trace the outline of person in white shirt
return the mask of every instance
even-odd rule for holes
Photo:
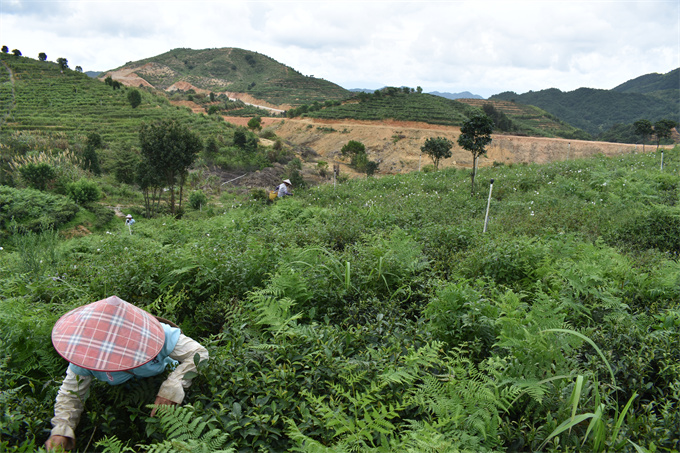
[[[191,379],[183,378],[187,373],[196,371],[195,357],[198,353],[199,361],[209,360],[208,351],[196,341],[182,334],[180,329],[115,296],[107,298],[72,310],[58,320],[52,331],[52,342],[58,353],[70,362],[67,373],[56,398],[55,415],[51,420],[53,428],[45,446],[48,451],[68,450],[75,447],[75,430],[83,410],[83,405],[93,378],[116,385],[135,379],[153,376],[163,373],[168,365],[176,366],[161,386],[155,400],[151,416],[155,415],[158,406],[180,404],[184,399],[185,391],[191,384]]]
[[[278,187],[277,185],[277,197],[283,197],[288,195],[292,195],[293,194],[289,191],[292,189],[292,184],[290,180],[289,179],[285,179]]]

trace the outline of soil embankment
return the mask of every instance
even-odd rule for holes
[[[452,157],[441,162],[442,167],[472,168],[472,154],[456,145],[461,128],[448,126],[440,126],[423,123],[386,121],[374,122],[346,120],[333,121],[306,119],[287,119],[265,124],[273,128],[278,136],[291,146],[308,150],[308,155],[330,163],[344,163],[340,151],[343,145],[354,139],[365,144],[369,159],[380,162],[379,173],[392,174],[413,171],[432,162],[429,157],[421,154],[420,148],[428,137],[444,136],[453,142]],[[497,162],[505,164],[516,163],[546,163],[554,161],[586,157],[598,154],[611,156],[643,150],[642,146],[625,144],[552,138],[528,137],[494,134],[492,142],[487,149],[487,155],[478,162],[479,166],[487,166]],[[651,151],[656,149],[650,145],[644,150]]]

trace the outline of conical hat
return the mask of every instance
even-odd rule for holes
[[[110,372],[130,370],[148,362],[158,355],[164,345],[165,335],[161,324],[149,313],[115,296],[107,298],[75,309],[62,316],[56,323],[52,332],[52,341],[57,352],[69,362],[86,369],[94,371],[106,371]]]

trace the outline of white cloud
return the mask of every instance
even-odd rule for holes
[[[676,0],[612,1],[490,1],[224,1],[146,0],[136,1],[78,0],[62,1],[0,0],[0,45],[20,49],[24,55],[36,58],[39,52],[46,52],[50,60],[66,56],[71,67],[79,65],[86,70],[110,70],[127,62],[151,57],[178,47],[195,48],[238,47],[262,53],[305,74],[319,76],[348,88],[377,88],[387,85],[422,86],[425,91],[469,91],[487,96],[509,90],[519,93],[553,87],[568,91],[581,87],[609,88],[649,72],[667,72],[680,66],[680,5]]]

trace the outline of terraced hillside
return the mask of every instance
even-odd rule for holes
[[[338,105],[329,106],[318,110],[311,109],[302,113],[307,117],[323,119],[348,119],[368,121],[384,120],[415,121],[443,125],[462,125],[473,111],[467,105],[437,96],[421,93],[405,93],[394,88],[378,95],[361,94],[357,98]]]
[[[224,133],[231,128],[222,121],[216,121],[205,116],[192,114],[189,109],[172,106],[165,97],[156,95],[148,90],[141,89],[142,103],[134,109],[128,100],[129,88],[115,89],[82,73],[67,69],[62,71],[57,64],[6,54],[0,54],[0,99],[0,116],[3,120],[0,126],[0,133],[5,136],[17,132],[37,134],[62,134],[65,140],[72,142],[91,132],[98,132],[106,142],[115,140],[118,144],[137,142],[140,123],[163,118],[179,120],[189,125],[194,130],[206,136]]]
[[[258,53],[236,48],[205,49],[199,50],[180,48],[146,59],[134,62],[129,62],[119,68],[104,72],[99,78],[110,76],[129,86],[151,86],[166,91],[194,89],[220,93],[244,94],[276,106],[295,106],[307,103],[345,99],[352,94],[338,85],[322,79],[303,75],[297,71],[267,56]]]
[[[530,105],[519,104],[511,101],[497,100],[469,99],[458,99],[459,102],[481,109],[486,104],[490,104],[497,110],[506,114],[511,121],[515,124],[521,133],[533,136],[570,138],[584,138],[582,132],[551,114],[537,107]]]

